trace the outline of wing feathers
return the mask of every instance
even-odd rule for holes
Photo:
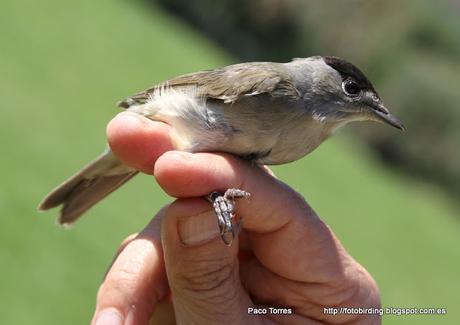
[[[197,96],[214,99],[221,100],[227,103],[236,101],[245,96],[254,96],[267,93],[274,97],[281,96],[286,96],[297,98],[299,94],[293,83],[291,78],[282,65],[283,64],[260,62],[246,63],[233,65],[220,69],[205,71],[184,75],[158,85],[132,96],[120,102],[118,105],[123,108],[128,108],[134,105],[138,105],[146,103],[150,95],[160,88],[168,88],[195,87]]]

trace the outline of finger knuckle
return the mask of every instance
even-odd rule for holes
[[[103,286],[122,292],[132,287],[135,283],[136,271],[129,269],[122,269],[118,270],[114,270],[110,276],[104,281]]]
[[[177,285],[183,290],[195,292],[199,292],[204,295],[212,295],[219,296],[225,290],[228,295],[228,288],[236,276],[236,268],[233,262],[224,259],[222,260],[202,260],[197,263],[197,261],[190,262],[185,262],[186,265],[191,267],[177,267],[174,275]]]
[[[312,213],[312,210],[310,206],[307,202],[303,195],[298,192],[285,183],[281,181],[278,181],[284,193],[286,193],[286,200],[288,201],[289,205],[298,209],[302,211],[305,211],[310,214]]]

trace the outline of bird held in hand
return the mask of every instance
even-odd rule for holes
[[[175,149],[191,152],[227,152],[261,164],[281,164],[296,160],[308,154],[341,127],[350,122],[371,120],[388,124],[404,131],[402,122],[389,112],[371,83],[358,68],[341,58],[316,56],[283,63],[259,62],[237,64],[218,69],[183,75],[155,86],[120,102],[119,106],[131,112],[142,115],[150,119],[166,123],[172,127],[171,140]],[[44,210],[62,205],[59,224],[72,224],[87,210],[134,176],[139,172],[121,163],[109,149],[99,157],[47,195],[38,208]],[[234,200],[250,196],[247,192],[237,189],[230,189],[224,193],[211,193],[208,198],[214,205],[222,238],[226,244],[230,244],[237,234],[239,224],[235,220]]]

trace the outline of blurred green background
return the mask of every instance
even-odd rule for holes
[[[63,230],[54,223],[57,211],[41,214],[34,209],[49,190],[104,149],[105,125],[117,111],[114,102],[158,82],[179,74],[217,67],[257,55],[257,48],[240,54],[211,34],[214,41],[173,14],[174,6],[161,7],[138,1],[109,0],[68,2],[53,0],[3,0],[0,5],[0,137],[2,177],[0,183],[0,295],[2,324],[85,324],[91,319],[97,288],[120,242],[128,235],[140,229],[168,199],[149,177],[138,177],[93,209],[71,230]],[[329,141],[306,159],[274,169],[280,178],[302,193],[316,210],[331,226],[350,253],[372,273],[380,286],[384,307],[431,307],[448,308],[446,316],[385,316],[385,324],[459,324],[460,216],[456,190],[426,172],[413,174],[405,164],[388,164],[389,159],[381,160],[381,152],[357,140],[357,134],[345,133]],[[459,156],[458,129],[449,136],[443,135],[443,145],[451,149],[433,153],[429,143],[418,144],[411,134],[413,126],[418,133],[416,116],[440,96],[448,102],[436,108],[453,112],[444,128],[441,118],[436,127],[442,131],[460,123],[458,88],[454,74],[458,74],[458,39],[430,34],[430,30],[440,29],[460,35],[437,10],[411,11],[420,26],[428,28],[419,37],[430,37],[448,50],[441,55],[429,55],[430,51],[411,47],[408,56],[404,38],[395,44],[388,42],[408,20],[395,0],[393,8],[365,6],[376,15],[381,12],[394,14],[386,24],[369,18],[364,21],[368,31],[379,27],[379,39],[370,38],[376,47],[360,46],[366,30],[355,31],[335,25],[338,31],[354,39],[354,43],[344,43],[332,49],[333,42],[342,38],[319,28],[316,33],[304,34],[315,41],[314,49],[351,58],[369,69],[377,80],[377,87],[388,103],[414,98],[411,82],[440,84],[429,80],[438,76],[433,71],[443,73],[447,96],[429,92],[407,111],[398,108],[410,131],[405,135],[378,125],[351,126],[362,137],[375,130],[369,137],[377,140],[382,133],[390,152],[416,146],[411,157],[424,150],[439,161],[450,161]],[[318,1],[312,1],[313,8],[297,7],[298,16],[304,11],[310,24],[330,21],[332,12],[324,9]],[[219,9],[216,3],[208,1],[210,10],[231,11],[233,7],[225,0]],[[288,54],[274,51],[254,58],[275,60]],[[294,54],[295,47],[288,49],[293,57],[315,55],[306,49]],[[383,48],[388,60],[369,63]],[[431,109],[422,122],[429,128]],[[434,172],[444,173],[442,164],[437,164]],[[300,19],[294,28],[306,28]],[[349,2],[358,9],[362,1]],[[412,55],[420,57],[417,61],[408,60]],[[232,40],[239,34],[227,34]]]

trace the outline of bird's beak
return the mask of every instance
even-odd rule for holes
[[[367,105],[371,108],[371,113],[376,120],[392,126],[402,131],[406,131],[406,129],[402,122],[395,116],[391,114],[387,108],[380,102],[382,101],[373,101]]]

